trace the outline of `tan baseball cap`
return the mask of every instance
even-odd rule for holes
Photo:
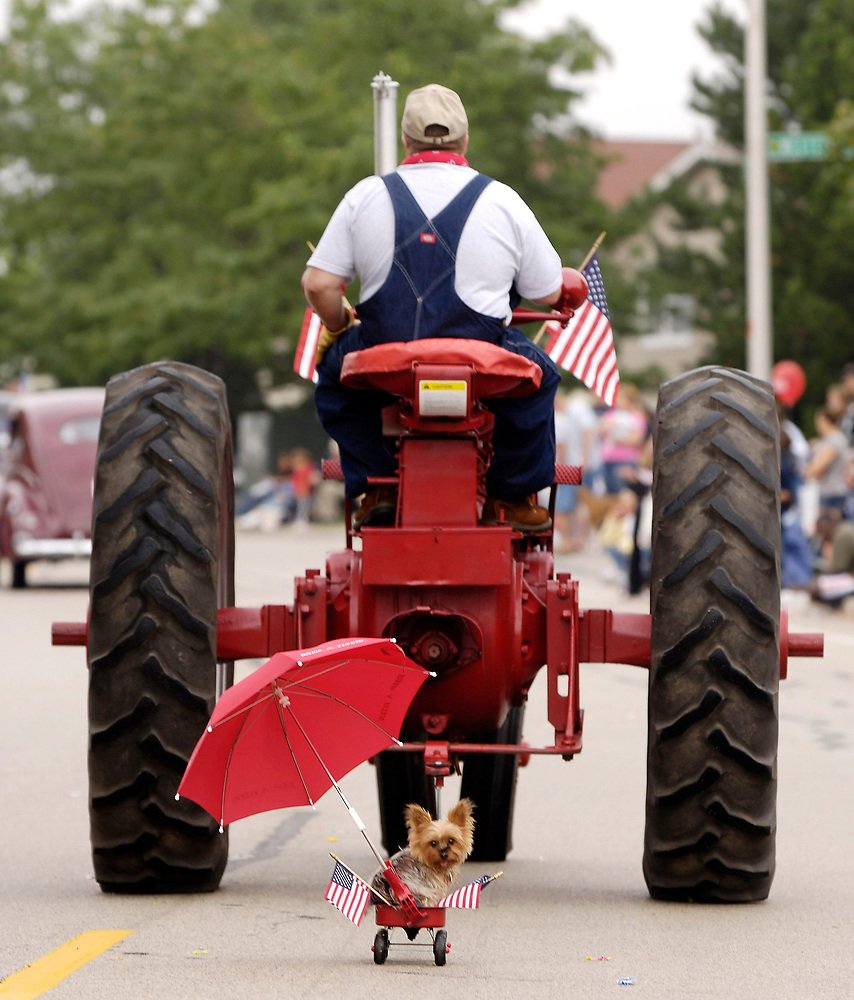
[[[402,120],[402,130],[407,137],[419,143],[440,146],[460,139],[468,133],[468,122],[465,110],[459,95],[450,89],[438,84],[431,84],[411,91],[405,102]],[[427,129],[431,126],[436,126],[447,131],[439,135],[427,135]]]

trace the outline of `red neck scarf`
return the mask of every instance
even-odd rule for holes
[[[449,163],[454,165],[469,166],[468,162],[462,154],[448,151],[436,150],[427,150],[411,154],[401,161],[401,165],[408,165],[424,163]]]

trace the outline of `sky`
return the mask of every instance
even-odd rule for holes
[[[705,118],[690,110],[691,76],[695,70],[703,77],[712,77],[721,66],[695,29],[713,4],[713,0],[531,0],[507,21],[514,29],[533,34],[557,29],[565,18],[572,16],[587,26],[612,56],[612,63],[578,79],[579,88],[586,92],[585,98],[574,105],[575,115],[596,132],[610,139],[690,140],[710,136],[711,129]],[[720,0],[722,7],[744,22],[748,0]]]

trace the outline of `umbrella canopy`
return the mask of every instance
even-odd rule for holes
[[[349,771],[369,757],[395,743],[410,703],[429,672],[412,662],[391,639],[350,638],[300,650],[281,652],[223,694],[189,761],[177,793],[205,808],[222,825],[262,811],[298,805],[311,805]]]

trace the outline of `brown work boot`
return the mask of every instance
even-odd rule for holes
[[[353,517],[353,530],[359,530],[363,527],[390,526],[395,523],[397,500],[397,489],[392,486],[379,486],[368,489],[364,495],[360,505]]]
[[[490,525],[504,523],[519,531],[526,532],[535,532],[548,530],[552,526],[552,522],[547,509],[536,504],[531,496],[517,501],[505,501],[487,497],[484,506],[481,520],[483,524]]]

